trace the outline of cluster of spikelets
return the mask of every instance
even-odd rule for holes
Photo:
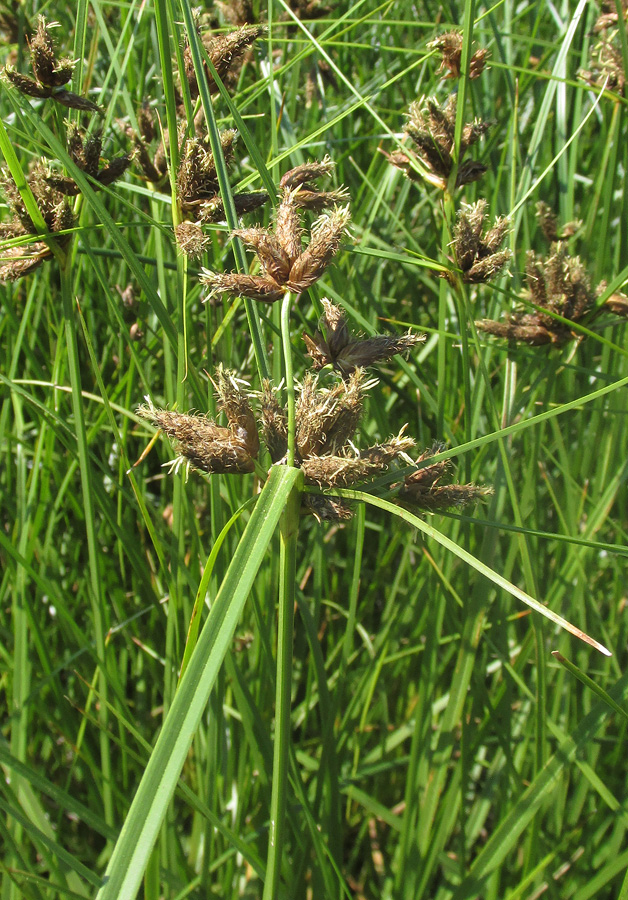
[[[455,168],[455,188],[479,180],[486,171],[486,166],[474,160],[465,160],[466,152],[483,137],[491,127],[491,123],[477,119],[463,126],[457,162],[454,157],[457,95],[452,93],[443,107],[435,98],[425,98],[411,105],[407,122],[404,129],[412,144],[411,151],[396,151],[387,155],[389,162],[403,171],[412,180],[423,179],[444,191],[450,186],[449,181]]]
[[[15,280],[27,275],[54,255],[54,250],[64,250],[69,242],[75,218],[67,198],[80,194],[80,188],[72,178],[55,174],[41,159],[32,165],[28,178],[28,187],[36,204],[47,231],[47,240],[41,240],[42,235],[27,209],[22,195],[9,175],[3,173],[1,181],[11,214],[10,221],[0,224],[0,237],[8,243],[2,250],[3,263],[0,267],[0,281]],[[40,15],[37,21],[37,29],[30,43],[30,57],[34,78],[21,75],[8,66],[2,71],[10,84],[27,96],[42,99],[51,98],[65,106],[87,111],[101,112],[96,105],[62,88],[72,77],[73,61],[56,56],[50,32],[51,25]],[[102,130],[98,125],[89,135],[81,132],[77,126],[71,124],[67,131],[67,152],[74,164],[90,178],[95,189],[112,183],[124,173],[130,164],[130,156],[122,155],[101,166]]]
[[[70,82],[74,70],[75,62],[68,58],[57,58],[50,30],[57,24],[47,22],[43,16],[37,18],[37,29],[30,42],[30,58],[33,77],[21,74],[9,65],[4,68],[3,75],[15,88],[25,95],[39,99],[52,99],[65,107],[101,113],[100,108],[91,101],[68,90],[64,86]]]
[[[591,47],[590,70],[580,70],[579,75],[590,85],[599,88],[605,88],[622,96],[625,94],[626,76],[621,41],[620,29],[625,28],[628,17],[628,0],[621,0],[621,4],[617,4],[614,0],[604,0],[601,5],[602,11],[595,24],[593,31],[598,37],[598,41]],[[618,13],[618,5],[622,12],[622,23]]]
[[[605,310],[624,317],[628,316],[628,298],[617,292],[600,305],[597,298],[606,290],[606,284],[602,282],[594,292],[585,268],[579,257],[570,255],[564,240],[577,230],[579,222],[569,223],[559,230],[555,215],[545,203],[540,203],[536,210],[544,234],[551,243],[549,255],[542,256],[530,250],[527,255],[525,307],[510,314],[502,321],[483,319],[475,323],[479,330],[511,341],[535,345],[552,344],[561,346],[579,335],[573,329],[571,323],[590,323],[596,315]],[[537,309],[530,310],[531,304]]]
[[[362,486],[395,467],[421,466],[393,485],[392,497],[420,509],[433,511],[461,505],[479,499],[489,493],[488,489],[472,485],[439,484],[449,468],[443,461],[428,465],[426,461],[441,450],[440,446],[425,452],[413,463],[410,455],[415,442],[403,433],[360,451],[355,446],[354,439],[362,416],[365,393],[378,382],[367,378],[364,366],[391,359],[395,353],[406,353],[423,338],[411,334],[398,339],[382,336],[360,339],[350,333],[343,312],[326,299],[318,333],[307,345],[326,356],[318,356],[318,364],[334,364],[343,376],[328,386],[312,373],[307,373],[300,384],[296,406],[295,463],[303,471],[306,484],[321,490]],[[260,461],[260,432],[272,465],[285,463],[288,443],[287,418],[275,388],[266,380],[257,398],[259,409],[259,428],[251,404],[253,397],[233,373],[219,367],[214,382],[219,408],[226,416],[227,426],[222,426],[204,415],[183,414],[154,407],[151,403],[138,409],[138,413],[164,432],[174,443],[179,455],[175,464],[184,464],[208,473],[245,474],[255,471],[264,478],[264,470]],[[320,521],[350,518],[351,510],[341,499],[323,494],[307,493],[303,496],[304,511],[313,513]],[[349,358],[341,362],[343,349],[351,348]],[[361,367],[353,365],[359,359]]]
[[[175,236],[180,249],[189,257],[201,256],[210,240],[203,229],[203,225],[224,220],[225,212],[221,197],[216,162],[209,140],[202,105],[198,110],[193,123],[188,122],[182,84],[177,93],[177,140],[179,163],[175,178],[176,196],[182,221],[176,227]],[[157,190],[170,192],[169,174],[166,149],[170,140],[168,130],[161,130],[150,106],[146,103],[137,113],[138,130],[128,128],[127,133],[135,146],[135,155],[143,177]],[[258,26],[246,26],[225,34],[198,33],[202,44],[220,80],[229,85],[234,83],[247,50],[265,30]],[[269,197],[265,191],[252,192],[236,192],[233,196],[236,214],[241,216],[256,209],[268,201]],[[185,89],[192,102],[198,101],[200,90],[189,44],[186,40],[183,54]],[[227,167],[233,163],[236,131],[229,129],[221,133],[221,150]],[[218,92],[218,85],[208,65],[204,63],[203,76],[206,80],[210,95]]]
[[[311,287],[323,274],[340,248],[342,238],[346,234],[350,218],[349,207],[335,205],[346,198],[344,190],[320,191],[315,186],[316,179],[331,172],[334,166],[328,158],[320,162],[304,164],[289,171],[282,179],[280,185],[280,200],[272,228],[255,227],[237,230],[231,233],[255,250],[260,274],[236,273],[220,273],[204,270],[200,280],[209,287],[209,296],[227,294],[269,303],[277,301],[288,292],[299,294]],[[312,226],[308,245],[303,248],[302,210],[324,211],[329,205],[332,211],[322,213]]]

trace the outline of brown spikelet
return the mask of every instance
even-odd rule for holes
[[[214,35],[204,35],[202,41],[206,51],[221,81],[225,81],[228,75],[235,75],[246,51],[265,30],[262,26],[256,25],[242,27],[230,33]],[[194,68],[190,47],[186,44],[184,52],[185,75],[187,79],[192,100],[196,100],[199,96],[199,90],[196,72]],[[218,87],[208,66],[204,62],[203,67],[205,76],[211,93],[218,93]]]
[[[463,34],[454,30],[445,33],[433,41],[428,43],[428,48],[439,51],[441,55],[441,62],[438,72],[445,72],[444,78],[459,78],[461,74],[461,67],[463,43]],[[486,49],[478,49],[471,57],[469,65],[469,79],[478,79],[484,70],[489,53]]]
[[[442,108],[434,98],[425,98],[411,105],[405,130],[414,145],[413,149],[424,179],[444,190],[447,186],[454,167],[455,122],[456,118],[457,95],[452,94]],[[464,156],[469,148],[478,141],[491,128],[491,123],[476,120],[464,126],[459,152],[456,179],[456,187],[478,180],[486,170],[486,167],[474,161],[463,161]],[[390,163],[401,169],[411,178],[416,179],[417,175],[411,165],[410,158],[402,152],[398,151],[387,156]]]
[[[217,370],[213,382],[221,409],[226,415],[230,429],[242,442],[252,457],[257,457],[259,450],[259,440],[256,421],[251,408],[248,397],[242,389],[241,384],[236,378],[235,373],[225,369],[221,364]]]
[[[424,465],[413,473],[405,477],[398,496],[401,503],[421,510],[435,512],[466,505],[493,494],[492,488],[470,484],[438,484],[451,468],[448,460],[442,460],[435,463]],[[444,449],[442,444],[435,444],[432,448],[424,451],[415,461],[416,466],[426,462]]]
[[[263,302],[273,303],[282,298],[285,292],[275,280],[267,276],[253,276],[236,273],[215,273],[203,268],[200,279],[202,284],[209,286],[208,300],[217,295],[228,294],[234,296],[240,296]]]
[[[414,441],[401,435],[385,443],[376,445],[360,453],[353,451],[337,454],[316,455],[310,456],[301,463],[307,484],[315,484],[320,487],[339,488],[348,487],[367,481],[384,473],[395,460],[406,455],[414,446]]]
[[[276,216],[275,233],[278,241],[285,252],[291,264],[299,257],[302,251],[302,237],[303,231],[298,212],[298,207],[295,200],[295,192],[289,189],[283,189],[281,201],[278,207]]]
[[[205,235],[199,223],[194,223],[185,221],[178,224],[175,228],[175,235],[178,246],[185,255],[191,258],[199,258],[205,251],[210,241],[209,237]]]
[[[350,218],[349,207],[337,208],[330,213],[322,216],[317,220],[312,229],[310,242],[307,248],[295,261],[290,271],[288,286],[294,292],[301,293],[315,283],[322,275],[338,251],[343,237],[346,233]]]
[[[511,250],[499,250],[508,229],[508,220],[499,217],[489,229],[483,230],[488,203],[484,200],[479,200],[474,204],[462,208],[459,212],[453,235],[453,244],[457,265],[462,271],[462,281],[469,283],[480,283],[488,281],[497,276],[512,256]]]
[[[384,335],[377,335],[369,338],[357,339],[350,333],[344,312],[330,301],[324,298],[322,302],[325,311],[319,322],[319,329],[312,338],[304,334],[308,354],[313,359],[315,369],[319,369],[327,365],[332,365],[345,376],[360,368],[366,368],[376,363],[391,359],[394,355],[407,353],[418,343],[424,340],[424,336],[409,333],[399,337],[391,337]]]
[[[296,408],[296,446],[301,459],[326,452],[333,453],[340,449],[354,433],[361,417],[364,391],[372,384],[364,382],[364,372],[358,371],[351,376],[347,382],[341,382],[328,390],[317,389],[315,378],[309,374],[305,377],[300,390]]]
[[[287,453],[287,427],[286,416],[279,403],[276,390],[268,379],[262,382],[261,403],[261,420],[263,437],[273,463],[279,462]]]
[[[69,59],[60,59],[56,56],[50,30],[55,23],[47,23],[43,16],[38,16],[36,31],[30,42],[31,66],[34,78],[17,73],[12,67],[6,66],[3,70],[3,74],[14,87],[24,95],[42,99],[51,98],[65,107],[98,112],[102,112],[96,104],[61,87],[71,80],[75,63]]]
[[[210,473],[244,474],[254,471],[254,462],[244,442],[228,428],[218,426],[206,416],[179,413],[157,408],[150,403],[137,409],[137,414],[146,419],[163,431],[174,441],[180,455],[195,468]]]
[[[260,276],[230,273],[221,274],[205,271],[200,279],[212,289],[210,294],[221,293],[237,294],[265,302],[275,302],[288,292],[301,293],[313,285],[322,275],[339,249],[342,238],[346,232],[350,216],[348,208],[336,208],[318,218],[312,227],[308,246],[302,250],[302,231],[296,199],[298,189],[284,188],[276,216],[274,231],[266,228],[253,228],[237,230],[235,234],[255,249],[261,267],[264,274]]]

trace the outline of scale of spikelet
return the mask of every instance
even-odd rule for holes
[[[445,191],[454,166],[455,130],[457,95],[452,94],[442,108],[435,98],[427,98],[412,104],[409,111],[409,118],[404,130],[414,144],[413,149],[420,164],[423,178]],[[456,187],[476,181],[485,173],[487,167],[473,160],[463,161],[465,154],[491,127],[490,123],[477,119],[472,123],[466,123],[463,128],[458,156]],[[409,178],[417,181],[419,176],[411,164],[410,158],[403,151],[386,154],[390,163],[404,171]]]
[[[23,75],[10,66],[4,67],[3,74],[10,84],[24,95],[39,99],[52,99],[63,106],[75,109],[92,111],[101,113],[100,108],[92,102],[62,87],[71,80],[75,63],[69,58],[57,58],[50,31],[57,23],[48,23],[43,16],[38,16],[36,32],[30,42],[31,69],[34,77]]]
[[[407,354],[416,344],[425,340],[424,336],[410,333],[397,337],[378,335],[367,338],[356,338],[349,330],[345,313],[328,299],[322,298],[324,315],[320,318],[317,331],[313,337],[303,334],[308,354],[313,361],[314,369],[320,369],[330,364],[345,377],[351,374],[357,369],[366,368],[379,362],[389,360],[397,354]]]

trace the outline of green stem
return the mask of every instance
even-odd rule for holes
[[[109,825],[113,823],[113,803],[110,749],[108,736],[109,728],[108,680],[105,671],[107,625],[104,619],[98,561],[98,550],[95,526],[98,517],[95,513],[87,433],[83,409],[81,374],[72,289],[71,247],[64,252],[59,250],[56,255],[59,261],[61,291],[72,405],[82,492],[82,496],[87,542],[89,569],[90,594],[97,656],[100,668],[99,691],[99,718],[102,784],[105,819]]]
[[[291,729],[292,665],[297,546],[302,480],[302,475],[291,491],[280,521],[280,571],[275,719],[272,788],[266,878],[264,885],[263,900],[277,900],[280,878],[282,853],[285,840],[285,812],[288,802],[288,769]]]
[[[296,434],[295,411],[296,406],[292,360],[292,352],[290,340],[290,325],[289,321],[290,311],[293,295],[288,291],[283,297],[281,312],[281,335],[283,350],[287,400],[288,438],[287,464],[294,467],[295,461]]]

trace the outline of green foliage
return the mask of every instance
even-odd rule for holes
[[[618,61],[628,56],[622,3],[606,4],[604,29],[593,4],[492,4],[251,3],[249,13],[267,27],[241,54],[241,66],[223,69],[220,44],[244,2],[204,7],[198,35],[188,1],[41,3],[2,3],[2,62],[14,73],[0,84],[0,144],[8,183],[0,242],[0,447],[0,625],[2,898],[133,897],[143,881],[144,897],[385,898],[628,898],[625,791],[628,493],[626,301],[628,124]],[[407,458],[357,490],[335,489],[335,513],[352,504],[354,519],[322,522],[297,512],[303,472],[260,454],[242,476],[167,468],[174,452],[135,411],[143,404],[212,416],[222,437],[236,435],[237,414],[218,410],[212,380],[220,364],[247,384],[258,422],[266,376],[283,391],[290,457],[298,466],[299,386],[313,367],[301,335],[315,336],[328,299],[345,312],[351,335],[425,333],[425,342],[375,368],[348,438],[360,449],[389,447],[403,428],[426,455],[420,473],[451,460],[450,481],[494,488],[481,505],[427,517],[396,505],[414,472]],[[335,247],[315,284],[274,304],[225,295],[206,304],[200,272],[260,275],[234,228],[275,230],[285,172],[328,155],[336,166],[328,189],[348,188],[352,238]],[[194,134],[194,117],[206,124],[197,152],[216,194],[178,203],[177,170]],[[52,49],[39,29],[44,62],[31,71],[27,42],[41,13],[58,20]],[[102,128],[102,159],[85,167],[72,147],[70,122],[86,139]],[[553,209],[565,242],[553,250],[535,216],[541,199]],[[565,620],[613,651],[608,659],[557,626]],[[184,257],[176,242],[185,234],[201,241],[198,257]],[[134,150],[134,163],[116,179],[106,164]],[[554,296],[548,308],[530,271],[544,272]],[[270,200],[242,217],[243,196],[264,193]],[[72,183],[80,192],[60,203],[51,185]],[[323,364],[318,383],[331,391],[340,377]],[[299,211],[308,232],[321,211]],[[145,103],[153,110],[153,134],[146,133]],[[441,68],[441,49],[452,44],[454,56]],[[465,37],[437,42],[452,27]],[[579,297],[569,299],[565,271]]]

